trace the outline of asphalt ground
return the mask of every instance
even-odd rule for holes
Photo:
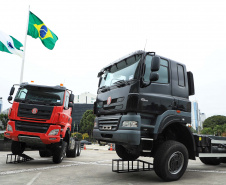
[[[130,185],[135,184],[174,184],[172,185],[181,184],[195,184],[193,185],[201,184],[205,185],[210,184],[226,184],[226,164],[222,164],[215,166],[204,165],[197,157],[197,161],[190,160],[188,166],[187,170],[180,180],[172,182],[164,182],[156,175],[154,171],[147,171],[124,173],[118,173],[112,172],[112,159],[119,159],[115,151],[109,151],[107,146],[89,145],[86,150],[82,150],[81,156],[74,158],[64,158],[63,162],[59,164],[52,163],[52,158],[40,158],[38,151],[27,151],[24,153],[35,159],[28,162],[16,164],[6,164],[6,157],[9,152],[0,152],[0,185],[33,185],[58,184],[63,185],[78,184],[82,185],[87,184],[97,185],[104,184]],[[152,162],[152,158],[147,158],[141,157],[140,160]]]

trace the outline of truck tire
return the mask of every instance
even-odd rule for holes
[[[77,142],[73,139],[69,142],[74,142],[69,144],[69,145],[72,144],[73,144],[72,149],[71,149],[70,145],[68,148],[66,152],[66,157],[76,157],[77,156],[77,152],[78,148],[77,147]]]
[[[15,155],[20,155],[24,152],[25,148],[25,143],[14,141],[12,141],[11,148],[12,153]]]
[[[201,162],[207,165],[219,165],[221,163],[221,159],[216,157],[207,157],[209,158],[205,157],[200,157],[199,160],[200,158]]]
[[[61,163],[63,159],[65,156],[67,146],[67,142],[64,141],[63,140],[61,145],[59,144],[54,147],[53,152],[53,162],[56,163]]]
[[[39,150],[39,153],[40,157],[51,157],[52,155],[51,151],[47,150]]]
[[[78,149],[77,152],[77,156],[80,156],[81,152],[81,145],[80,141],[77,141],[77,145]]]
[[[154,158],[154,162],[153,163],[155,172],[159,177],[165,181],[174,181],[180,179],[186,170],[188,162],[188,153],[187,149],[183,144],[176,141],[170,140],[169,141],[165,141],[157,150]]]
[[[131,153],[124,147],[122,145],[116,144],[115,148],[116,150],[117,155],[124,160],[128,161],[132,161],[137,159],[139,156],[140,155],[136,155]]]

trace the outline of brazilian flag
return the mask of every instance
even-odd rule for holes
[[[36,39],[36,38],[40,38],[41,41],[45,47],[51,50],[54,48],[55,44],[58,39],[58,37],[43,23],[41,19],[40,19],[34,14],[30,11],[29,17],[29,21],[28,30],[27,34]]]

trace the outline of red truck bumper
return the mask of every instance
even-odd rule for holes
[[[25,137],[27,136],[31,138],[40,138],[40,141],[44,144],[48,144],[60,142],[61,136],[60,138],[61,127],[57,125],[51,125],[46,133],[39,133],[23,131],[17,131],[15,128],[15,121],[8,121],[8,125],[9,125],[12,127],[12,131],[10,131],[7,129],[5,133],[4,132],[4,137],[8,138],[15,141],[19,141],[20,136],[21,137]],[[57,135],[49,135],[50,132],[55,129],[59,129],[59,131]],[[8,128],[8,126],[7,127]]]

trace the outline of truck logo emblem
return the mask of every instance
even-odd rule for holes
[[[110,98],[109,96],[107,100],[107,105],[110,105],[112,100],[111,96]]]
[[[31,112],[33,113],[31,114],[37,114],[38,110],[37,108],[33,108]]]
[[[149,101],[144,98],[141,98],[141,101],[146,102],[147,102]]]

